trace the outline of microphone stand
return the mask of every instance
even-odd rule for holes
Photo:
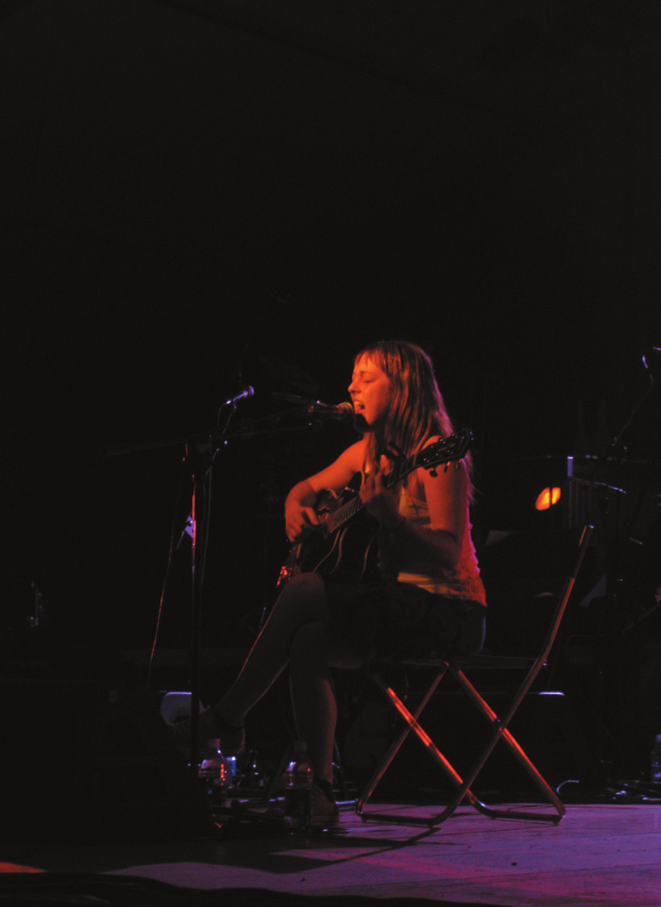
[[[216,456],[229,440],[246,440],[261,436],[303,431],[307,429],[319,430],[325,418],[347,419],[347,412],[341,408],[332,407],[332,414],[311,412],[307,404],[303,413],[300,405],[256,420],[246,419],[236,428],[228,432],[230,420],[236,411],[238,402],[254,394],[253,387],[247,387],[220,406],[216,426],[213,432],[200,432],[188,437],[154,442],[121,444],[105,450],[106,457],[119,456],[135,452],[185,446],[185,462],[189,465],[192,485],[190,515],[184,533],[191,535],[191,612],[189,650],[189,665],[191,690],[190,711],[190,770],[197,776],[200,750],[199,739],[199,710],[201,683],[202,600],[210,511],[212,470]],[[303,415],[307,424],[279,424],[289,417]],[[220,428],[220,415],[227,406],[232,407],[222,428]],[[293,398],[297,404],[300,398]],[[335,410],[340,410],[339,417]]]
[[[650,383],[635,403],[620,430],[615,434],[602,454],[597,456],[586,481],[572,477],[572,481],[595,489],[599,492],[602,516],[604,550],[606,555],[605,577],[606,583],[606,601],[609,609],[606,641],[601,644],[606,649],[600,654],[607,654],[609,640],[615,642],[617,633],[618,647],[618,655],[621,650],[622,632],[617,630],[615,618],[621,604],[621,594],[622,578],[620,574],[622,560],[619,545],[622,534],[619,505],[616,512],[616,520],[614,529],[615,539],[611,538],[608,522],[610,496],[615,494],[617,502],[628,493],[626,489],[608,484],[594,481],[598,468],[604,464],[614,467],[614,478],[618,486],[622,484],[621,477],[624,464],[631,461],[627,458],[627,447],[623,444],[622,439],[631,427],[640,417],[643,406],[655,390],[658,376],[649,369],[645,356],[642,359]],[[602,668],[600,686],[601,702],[598,707],[602,726],[602,733],[598,749],[602,748],[605,726],[605,676]],[[633,525],[633,516],[629,514],[627,530]],[[619,667],[621,661],[621,654],[619,659],[612,659]],[[654,460],[646,466],[658,465]],[[659,348],[653,348],[654,352],[659,352]],[[600,763],[605,764],[605,760],[601,758]]]
[[[254,389],[248,386],[233,397],[225,401],[219,409],[214,433],[209,435],[203,443],[186,444],[186,462],[190,464],[192,487],[190,522],[192,529],[191,560],[191,618],[189,664],[191,690],[190,707],[190,769],[197,778],[200,751],[199,740],[199,711],[201,683],[202,603],[210,513],[212,470],[216,456],[227,443],[225,438],[230,420],[236,411],[239,401],[254,396]],[[223,428],[219,430],[221,412],[227,406],[231,407]]]
[[[190,743],[190,768],[196,777],[199,763],[199,711],[201,680],[202,600],[208,533],[208,518],[210,506],[212,470],[216,456],[227,443],[227,437],[252,437],[265,433],[271,434],[290,431],[301,431],[301,426],[275,427],[282,417],[294,413],[301,415],[298,407],[258,421],[232,434],[228,433],[229,422],[236,411],[238,401],[254,395],[253,387],[247,387],[220,407],[215,432],[202,443],[186,443],[186,461],[190,463],[192,480],[191,522],[192,526],[191,565],[191,629],[189,662],[191,688],[190,717],[191,736]],[[328,407],[329,413],[322,412],[318,418],[311,406],[306,406],[306,416],[309,427],[319,429],[324,418],[338,418],[342,421],[347,421],[349,403],[342,407]],[[219,431],[220,414],[226,406],[231,406],[231,410],[221,431]]]
[[[204,566],[204,560],[199,555],[205,551],[205,542],[208,528],[207,523],[207,503],[204,492],[204,477],[210,470],[210,445],[186,444],[186,462],[190,464],[192,483],[191,514],[192,533],[191,556],[191,613],[189,666],[191,686],[190,713],[191,738],[190,743],[190,770],[197,776],[199,760],[199,742],[198,738],[200,690],[201,682],[200,659],[202,628],[202,597]]]

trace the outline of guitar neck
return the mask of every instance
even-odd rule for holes
[[[409,458],[396,463],[393,471],[384,478],[384,486],[388,489],[400,482],[414,470],[419,467],[431,471],[436,465],[444,463],[448,464],[452,461],[458,461],[466,455],[472,441],[472,435],[469,429],[464,429],[421,449]],[[341,506],[329,516],[327,523],[328,530],[332,533],[358,513],[365,506],[357,495]]]
[[[338,529],[346,522],[353,518],[365,506],[358,495],[340,507],[328,518],[327,525],[328,531],[331,533]],[[399,468],[396,473],[392,473],[386,476],[384,480],[384,484],[387,490],[397,484],[416,468],[416,463],[418,454],[416,454],[401,463]]]

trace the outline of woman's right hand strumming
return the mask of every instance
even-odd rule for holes
[[[321,491],[334,490],[337,494],[349,483],[355,473],[360,471],[364,457],[364,441],[359,441],[343,452],[334,463],[323,470],[295,485],[289,493],[285,502],[285,520],[287,536],[290,542],[297,543],[303,540],[321,523],[314,506]]]
[[[291,543],[298,543],[307,537],[319,524],[319,520],[313,505],[317,496],[315,491],[306,480],[293,487],[285,502],[285,520],[287,537]]]

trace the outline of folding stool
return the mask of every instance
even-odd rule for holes
[[[536,658],[512,658],[484,655],[449,658],[418,658],[404,661],[399,664],[430,667],[434,669],[433,679],[414,714],[409,711],[394,690],[378,674],[372,677],[406,723],[406,727],[387,752],[356,803],[356,812],[365,820],[436,827],[450,817],[463,801],[487,817],[542,821],[558,823],[565,814],[564,804],[531,761],[508,728],[520,705],[547,659],[556,637],[572,590],[590,540],[593,526],[585,526],[571,560],[572,566],[565,575],[563,590],[559,598],[542,648]],[[365,812],[364,807],[394,758],[412,730],[457,789],[455,795],[440,813],[427,818],[397,814],[389,815],[377,811]],[[492,731],[488,742],[478,754],[468,775],[463,779],[438,748],[419,722],[422,712],[446,674],[452,675],[491,725]],[[541,812],[536,810],[496,809],[481,802],[470,789],[501,738],[531,777],[542,794],[553,807],[555,812]],[[499,717],[464,673],[479,668],[523,669],[527,671],[504,717]]]

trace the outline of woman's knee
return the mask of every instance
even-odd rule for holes
[[[283,597],[321,597],[325,598],[325,582],[319,574],[312,572],[298,574],[291,579],[287,585],[283,593]]]
[[[308,618],[310,619],[319,618],[326,612],[326,598],[325,585],[323,579],[315,573],[306,573],[293,577],[275,603],[274,610],[277,614],[296,616],[300,619]]]

